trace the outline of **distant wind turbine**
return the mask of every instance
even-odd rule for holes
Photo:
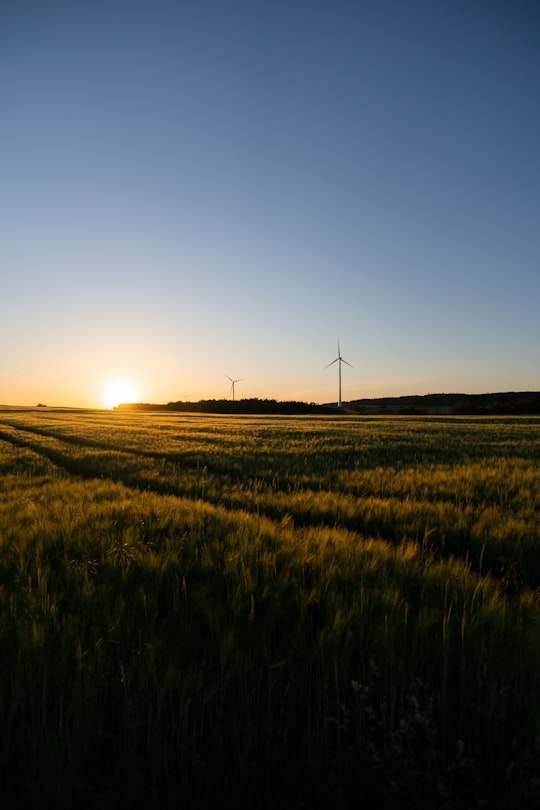
[[[339,371],[338,373],[339,379],[338,407],[341,408],[342,406],[342,381],[341,364],[345,363],[351,367],[353,366],[341,356],[339,341],[338,342],[338,356],[325,367],[326,369],[337,362]]]
[[[231,384],[232,401],[236,400],[235,399],[235,384],[243,380],[245,378],[240,378],[235,380],[230,377],[230,376],[226,374],[225,376],[230,380]]]

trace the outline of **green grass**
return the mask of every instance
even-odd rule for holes
[[[540,559],[538,541],[540,419],[528,418],[427,418],[235,417],[7,410],[0,413],[0,792],[6,807],[364,807],[399,808],[537,807],[540,800]]]

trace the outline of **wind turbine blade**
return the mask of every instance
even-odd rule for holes
[[[338,357],[330,363],[324,367],[325,369],[329,367],[340,360],[340,357]]]
[[[342,362],[347,364],[348,366],[353,367],[350,363],[343,358],[341,358],[341,360]]]

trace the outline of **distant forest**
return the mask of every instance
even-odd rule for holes
[[[142,411],[155,410],[194,413],[243,414],[281,414],[285,415],[334,414],[391,414],[404,415],[427,414],[466,415],[540,415],[540,392],[507,392],[503,393],[470,394],[448,393],[377,398],[365,398],[343,403],[343,408],[339,409],[334,402],[322,405],[295,401],[278,401],[274,399],[262,399],[254,398],[234,400],[226,399],[201,400],[197,402],[187,402],[179,401],[162,404],[139,403],[135,404],[120,404],[116,409]]]
[[[359,413],[393,413],[409,415],[426,413],[460,415],[533,415],[540,414],[540,392],[507,392],[503,393],[470,394],[447,393],[356,400],[346,404],[346,409]]]
[[[295,415],[324,414],[340,413],[336,405],[322,405],[293,401],[278,401],[271,399],[248,398],[235,400],[221,399],[201,400],[197,402],[186,402],[180,401],[163,404],[147,404],[143,403],[118,405],[116,409],[141,411],[152,410],[200,413],[235,414],[272,414]]]

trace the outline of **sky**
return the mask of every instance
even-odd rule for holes
[[[0,404],[105,407],[104,388],[129,381],[136,400],[155,403],[230,397],[230,377],[238,380],[235,396],[329,403],[338,399],[337,365],[338,341],[343,359],[343,399],[448,392],[540,391],[540,5],[535,2],[404,0],[178,0],[3,0],[0,13]]]

